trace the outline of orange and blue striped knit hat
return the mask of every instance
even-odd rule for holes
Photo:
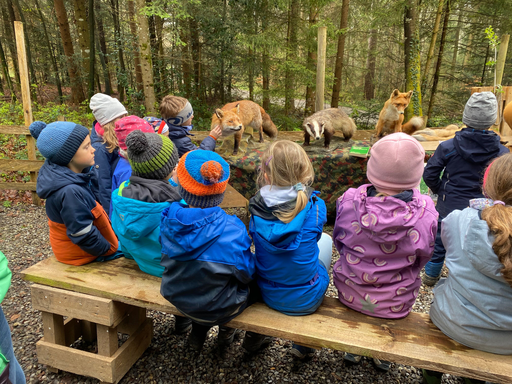
[[[198,149],[186,153],[180,159],[177,169],[177,174],[180,194],[187,204],[199,208],[207,208],[217,206],[222,203],[230,174],[229,164],[219,155],[215,152]]]

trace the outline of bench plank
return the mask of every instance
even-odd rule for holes
[[[428,314],[412,313],[404,319],[390,320],[370,317],[349,309],[333,298],[326,298],[320,308],[313,315],[290,317],[273,310],[261,303],[254,304],[228,324],[233,327],[257,332],[294,341],[300,344],[334,349],[387,360],[407,365],[435,370],[456,375],[510,384],[512,377],[512,356],[496,355],[468,348],[446,337],[430,320]],[[134,261],[123,258],[103,263],[93,263],[78,267],[59,263],[55,258],[51,257],[23,271],[22,276],[27,280],[60,288],[107,298],[133,305],[178,314],[177,310],[160,295],[160,278],[142,273]]]

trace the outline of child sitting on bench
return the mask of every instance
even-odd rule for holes
[[[337,215],[333,234],[334,242],[340,256],[333,268],[333,279],[338,291],[340,303],[369,316],[391,319],[403,318],[408,315],[414,304],[421,285],[420,272],[432,255],[437,228],[437,213],[431,198],[420,193],[419,186],[424,166],[424,149],[417,140],[404,133],[394,133],[379,140],[371,149],[367,167],[367,176],[371,184],[365,184],[356,189],[351,187],[337,200]],[[380,370],[389,370],[391,363],[374,358],[374,362]],[[345,360],[357,364],[362,357],[346,353]]]
[[[188,206],[177,201],[163,211],[161,221],[162,265],[165,269],[162,277],[161,294],[182,313],[194,322],[188,342],[190,347],[196,351],[201,351],[209,329],[213,326],[219,325],[218,347],[222,348],[232,343],[236,330],[222,325],[239,315],[247,307],[251,291],[249,287],[255,272],[255,261],[250,249],[251,241],[241,220],[235,216],[230,216],[218,206],[222,202],[230,174],[229,166],[225,160],[214,152],[199,149],[188,152],[181,157],[177,169],[177,181],[180,194]],[[247,332],[257,341],[265,337]]]
[[[37,182],[37,193],[40,198],[46,199],[46,209],[50,230],[50,241],[54,255],[62,264],[81,265],[94,261],[104,261],[119,257],[117,237],[112,229],[108,216],[99,202],[96,170],[94,169],[95,149],[92,147],[88,129],[78,124],[70,122],[55,122],[47,125],[39,120],[29,126],[32,137],[37,138],[37,147],[46,160],[39,172]]]
[[[462,210],[454,210],[443,220],[441,233],[443,242],[446,248],[446,264],[450,272],[448,278],[442,279],[434,290],[434,300],[430,310],[430,319],[447,336],[468,347],[496,354],[512,354],[512,154],[506,154],[496,159],[485,171],[483,182],[483,193],[487,198],[470,199],[470,206]],[[425,370],[424,376],[428,383],[441,383],[441,374]],[[478,379],[466,382],[479,383]]]
[[[272,143],[261,157],[261,167],[258,180],[261,189],[250,201],[251,218],[249,231],[254,241],[257,267],[257,283],[261,290],[263,300],[269,307],[291,316],[299,316],[314,313],[321,304],[329,284],[329,271],[332,255],[332,238],[323,232],[323,227],[327,219],[326,207],[324,202],[310,186],[314,179],[314,171],[310,159],[302,147],[292,141],[281,140]],[[291,350],[292,354],[301,359],[316,351],[312,348],[298,345],[294,343]]]

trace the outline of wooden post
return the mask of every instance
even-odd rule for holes
[[[23,105],[25,126],[29,127],[33,120],[31,105],[30,85],[24,38],[23,23],[18,21],[14,21],[15,34],[16,39],[21,86],[22,99]],[[29,160],[36,160],[35,139],[30,135],[26,135],[27,148]],[[34,204],[40,206],[41,202],[35,191],[31,191],[32,195],[32,200]],[[31,182],[37,182],[37,172],[30,172],[30,178]]]
[[[319,27],[318,32],[318,44],[317,65],[316,88],[316,96],[315,109],[317,112],[324,109],[325,72],[326,56],[326,35],[327,27]]]
[[[503,34],[501,40],[497,59],[496,68],[496,84],[501,84],[503,76],[504,69],[507,53],[510,36],[511,35],[505,34]]]

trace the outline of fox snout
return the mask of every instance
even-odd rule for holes
[[[400,114],[404,114],[404,111],[402,111],[398,110],[399,115]]]

